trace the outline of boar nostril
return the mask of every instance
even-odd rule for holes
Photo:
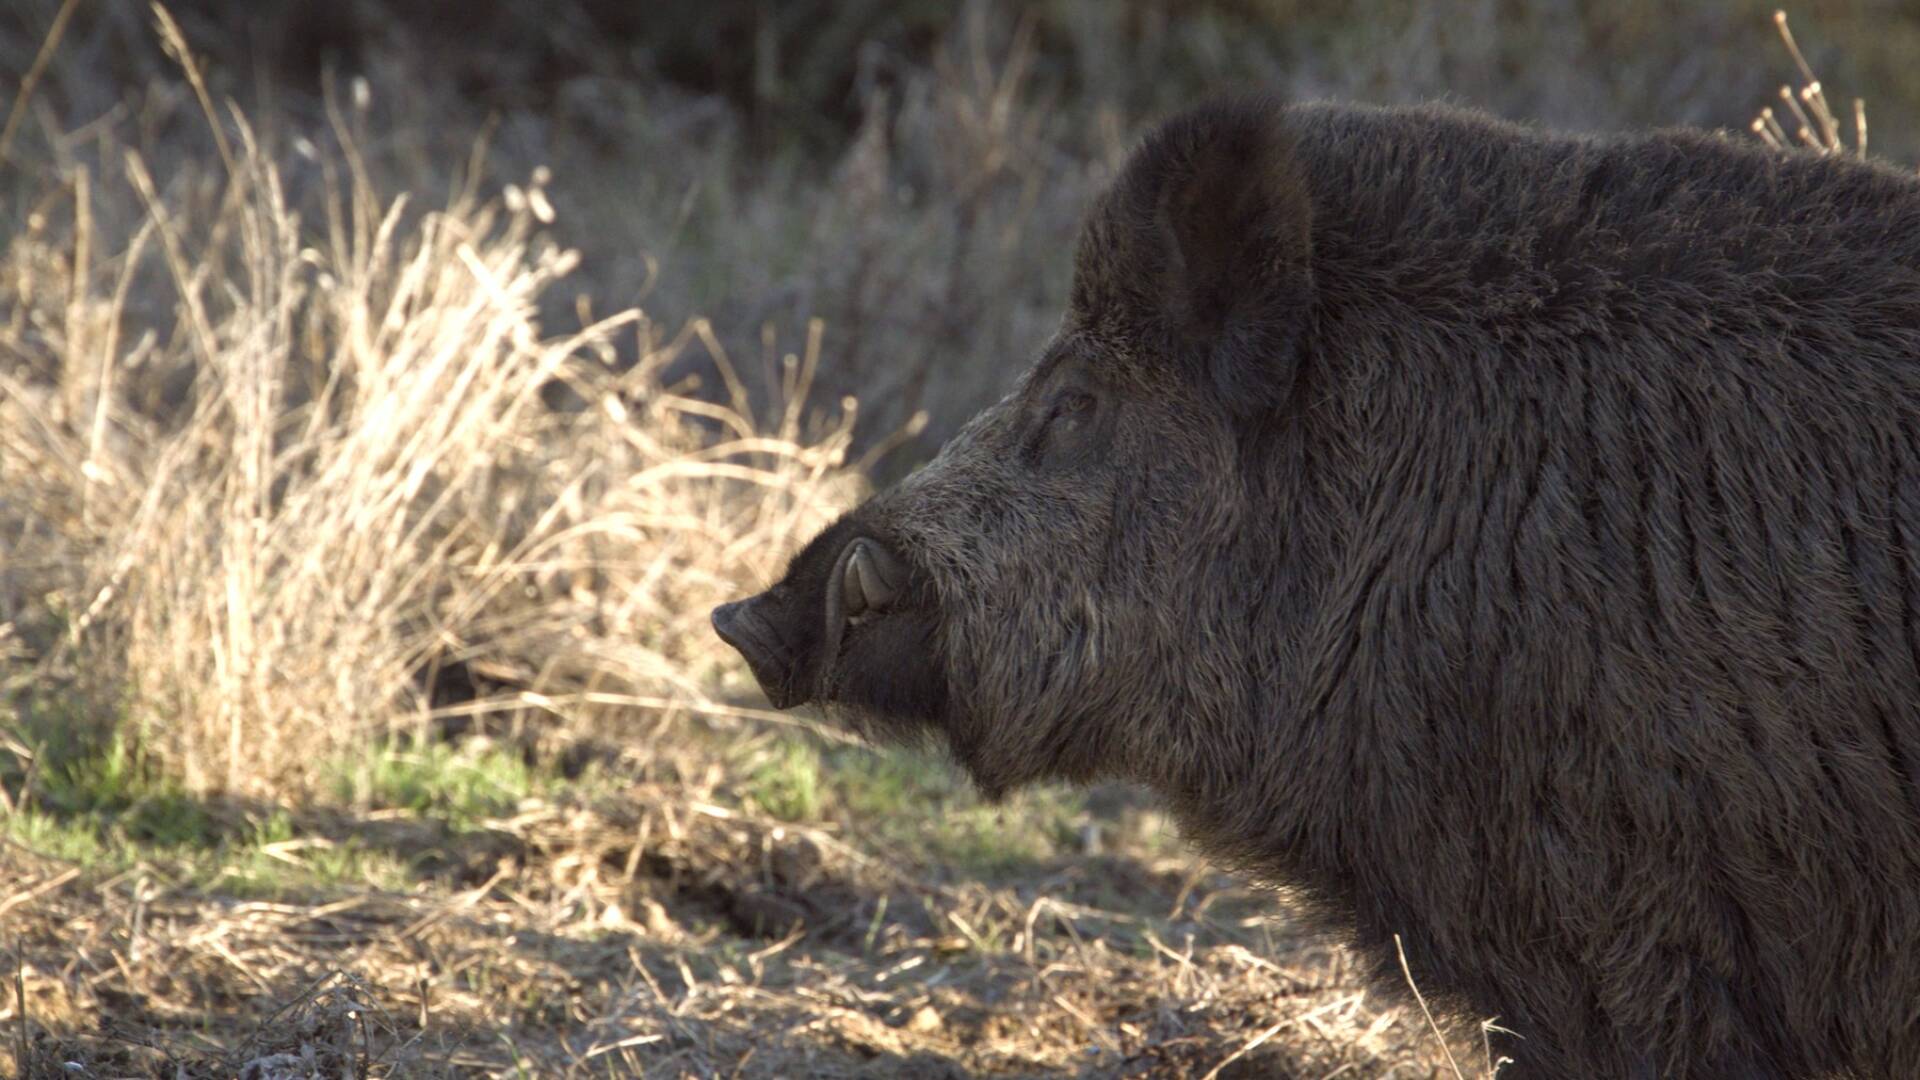
[[[907,576],[905,568],[898,558],[879,544],[866,539],[856,539],[850,546],[842,575],[842,586],[845,614],[850,617],[884,609],[892,604],[899,594]]]
[[[710,619],[716,633],[727,645],[745,654],[752,655],[748,652],[753,646],[746,628],[742,624],[742,617],[748,601],[742,600],[720,605],[713,609]]]

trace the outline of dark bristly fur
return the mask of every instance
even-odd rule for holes
[[[829,629],[819,597],[788,616],[787,634],[839,643],[804,689],[874,735],[933,733],[991,793],[1045,778],[1130,777],[1161,791],[1209,853],[1294,887],[1399,983],[1391,940],[1401,935],[1418,985],[1516,1032],[1517,1075],[1561,1077],[1920,1077],[1920,182],[1882,168],[1677,132],[1604,139],[1549,135],[1452,110],[1292,106],[1245,99],[1195,110],[1150,136],[1088,218],[1060,335],[1008,399],[979,416],[934,462],[835,526],[895,551],[916,579],[898,605]]]

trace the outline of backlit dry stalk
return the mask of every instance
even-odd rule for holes
[[[1841,133],[1841,125],[1827,99],[1821,84],[1793,38],[1785,11],[1776,11],[1774,17],[1776,28],[1800,75],[1801,85],[1797,91],[1790,85],[1781,85],[1779,92],[1786,118],[1793,126],[1791,133],[1771,107],[1763,108],[1750,125],[1750,130],[1772,147],[1783,150],[1791,146],[1804,146],[1823,154],[1854,153],[1863,160],[1867,157],[1868,139],[1864,100],[1856,98],[1851,105],[1855,144],[1848,148]]]

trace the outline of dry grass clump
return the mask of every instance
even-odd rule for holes
[[[537,321],[536,305],[578,262],[544,233],[552,218],[544,171],[492,201],[462,190],[442,209],[423,213],[371,189],[343,122],[331,153],[299,141],[321,181],[303,218],[278,162],[238,111],[208,113],[224,162],[209,173],[160,182],[134,151],[114,178],[73,171],[6,245],[0,287],[15,300],[0,331],[0,536],[7,553],[0,619],[40,646],[32,680],[123,705],[142,750],[193,790],[276,795],[305,789],[311,765],[371,737],[434,718],[432,688],[449,668],[486,675],[495,699],[456,703],[468,713],[590,694],[698,704],[716,653],[703,614],[719,598],[772,574],[783,551],[851,501],[859,482],[842,466],[853,408],[831,427],[805,424],[801,408],[818,351],[788,362],[788,404],[774,431],[758,431],[741,392],[717,407],[660,384],[659,370],[690,347],[719,345],[702,322],[668,340],[634,310],[554,334]],[[122,251],[100,251],[93,210],[100,199],[137,199],[146,216]],[[614,336],[637,337],[640,363],[612,375]],[[550,409],[542,399],[564,385],[575,407]]]

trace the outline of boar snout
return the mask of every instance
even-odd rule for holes
[[[718,606],[712,611],[711,620],[718,637],[742,655],[763,691],[774,706],[782,709],[803,703],[807,696],[800,691],[800,681],[796,677],[797,656],[776,621],[769,617],[769,609],[776,607],[778,599],[769,592]]]
[[[825,575],[800,564],[781,583],[758,595],[715,607],[710,619],[718,636],[742,655],[770,702],[782,710],[820,699],[826,672],[831,669],[849,624],[890,610],[906,590],[908,570],[898,556],[870,537],[855,537],[834,553]],[[820,565],[822,552],[807,552],[796,563]]]

